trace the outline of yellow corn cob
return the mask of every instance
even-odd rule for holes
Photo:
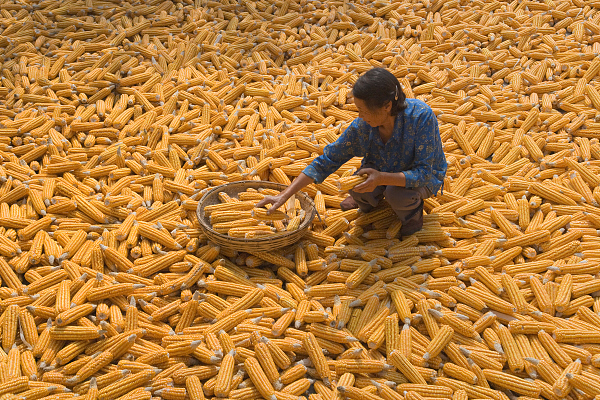
[[[368,178],[365,176],[354,175],[352,176],[340,178],[336,184],[339,191],[345,191],[353,189],[356,185],[363,183]]]
[[[436,357],[451,340],[454,334],[454,330],[449,326],[445,325],[440,328],[427,347],[426,352],[422,357],[427,360],[431,358]]]
[[[419,373],[406,357],[398,351],[393,351],[390,356],[390,361],[410,382],[415,383],[422,384],[426,384],[425,380]]]
[[[332,383],[332,375],[324,355],[319,344],[318,343],[316,337],[311,333],[306,333],[303,338],[303,344],[306,349],[311,360],[317,372],[327,387],[329,385]]]
[[[212,229],[219,233],[227,233],[230,229],[235,228],[241,228],[258,226],[259,222],[256,218],[247,218],[245,219],[241,219],[224,222],[216,223],[212,225]]]
[[[252,217],[258,220],[276,221],[279,220],[287,220],[288,218],[287,214],[281,211],[277,210],[270,211],[269,214],[266,209],[258,208],[254,208],[251,212]]]

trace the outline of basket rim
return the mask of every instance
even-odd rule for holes
[[[316,208],[313,199],[306,193],[301,190],[295,193],[303,197],[310,205],[310,213],[305,217],[300,226],[296,230],[279,234],[275,236],[268,236],[257,238],[233,238],[227,235],[217,232],[206,222],[201,213],[205,205],[205,200],[214,192],[220,191],[227,187],[237,186],[246,187],[252,187],[248,184],[279,187],[282,190],[288,187],[287,185],[275,182],[267,181],[244,180],[231,182],[214,187],[205,193],[198,203],[196,210],[196,216],[201,227],[222,240],[227,241],[233,244],[237,243],[240,244],[261,244],[269,242],[275,239],[281,240],[301,233],[307,229],[316,215]]]

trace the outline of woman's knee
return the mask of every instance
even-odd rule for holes
[[[384,191],[385,187],[379,186],[372,192],[366,192],[360,193],[353,190],[349,190],[349,194],[358,202],[363,201],[375,206],[377,205],[372,203],[378,203],[382,199],[384,195]]]
[[[411,209],[419,206],[423,198],[423,196],[419,190],[405,188],[397,186],[388,186],[385,190],[385,197],[390,205],[394,209]]]

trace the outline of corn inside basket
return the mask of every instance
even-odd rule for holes
[[[247,238],[236,238],[223,234],[219,233],[212,229],[210,222],[204,211],[205,207],[211,205],[221,203],[218,195],[221,191],[232,197],[237,197],[238,193],[242,192],[250,188],[257,189],[271,189],[282,191],[288,186],[282,184],[265,181],[238,181],[218,186],[207,192],[198,203],[196,212],[199,223],[202,229],[209,239],[216,244],[224,248],[241,252],[259,252],[270,251],[288,246],[300,240],[305,234],[309,228],[316,214],[316,209],[313,200],[305,193],[300,191],[295,194],[300,203],[301,208],[305,211],[305,216],[298,229],[288,232],[284,232],[263,237],[246,239]]]

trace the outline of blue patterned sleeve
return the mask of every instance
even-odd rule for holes
[[[338,169],[342,165],[356,155],[360,153],[356,150],[359,146],[358,139],[360,129],[358,123],[358,119],[355,119],[352,123],[340,136],[336,141],[328,145],[324,149],[323,154],[313,160],[313,162],[304,169],[303,173],[314,180],[316,184],[323,182],[327,177]]]
[[[440,162],[440,157],[445,161],[437,119],[431,108],[427,107],[419,117],[416,129],[416,134],[414,160],[413,168],[404,172],[406,179],[406,188],[412,188],[426,186],[431,186],[433,180],[437,180],[434,175],[434,169]]]

